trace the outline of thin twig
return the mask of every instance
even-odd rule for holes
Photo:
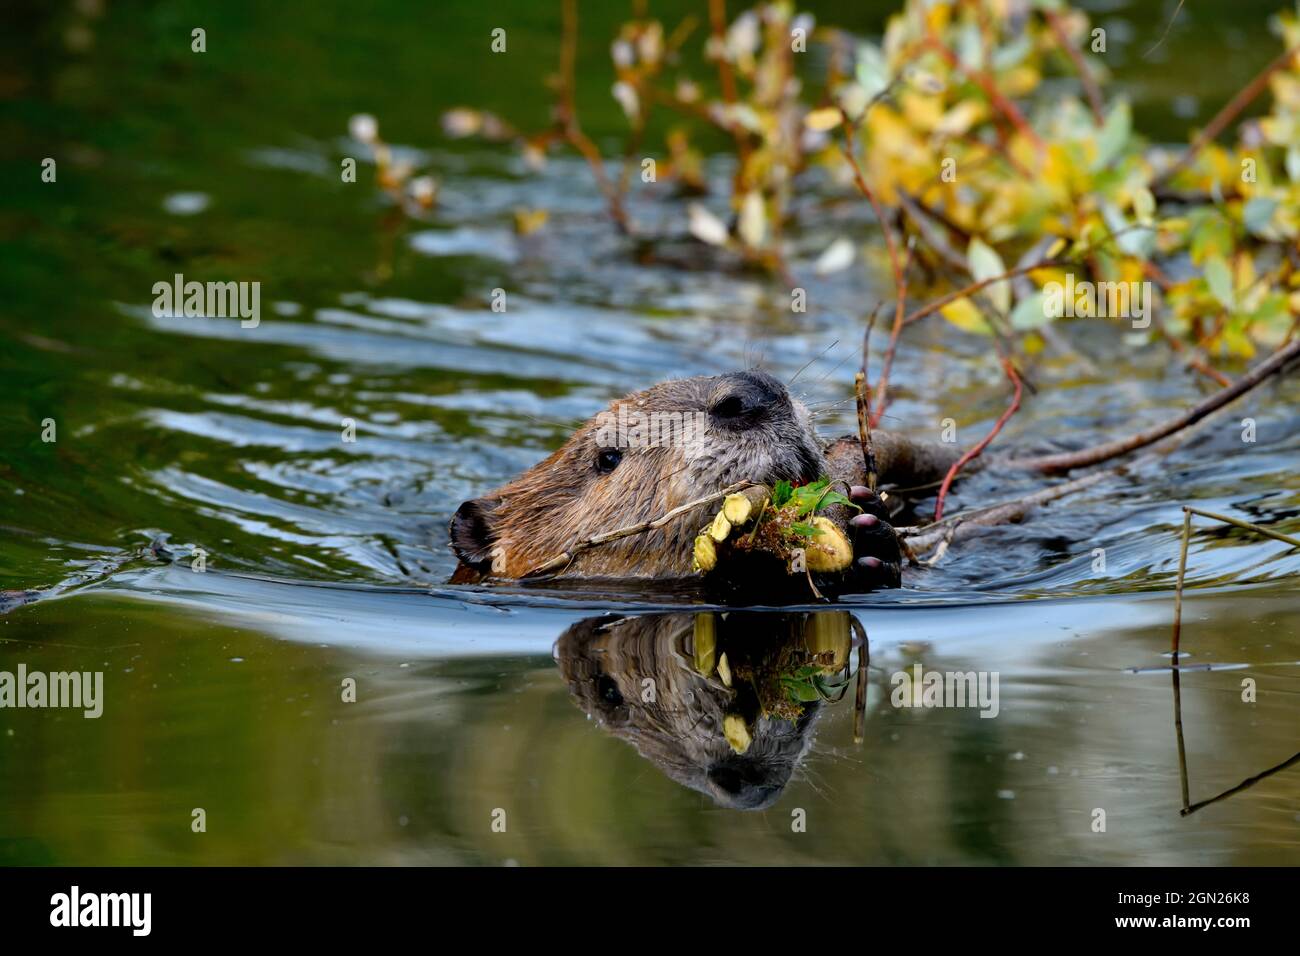
[[[687,512],[754,485],[752,481],[740,481],[715,492],[673,508],[657,518],[596,535],[578,542],[564,552],[527,571],[520,577],[533,577],[543,575],[567,566],[580,553],[594,547],[637,534],[645,533],[660,528]]]
[[[982,71],[966,67],[952,50],[932,32],[925,40],[927,46],[939,53],[951,69],[963,74],[980,87],[990,102],[1011,124],[1014,128],[1028,139],[1040,154],[1046,149],[1045,144],[1017,107],[1001,93],[992,79]]]
[[[907,272],[912,260],[913,247],[910,243],[902,266],[896,276],[896,301],[895,316],[882,362],[881,374],[876,386],[875,407],[869,423],[873,427],[877,427],[884,414],[888,399],[887,390],[895,356],[904,321],[907,287]]]
[[[710,26],[722,96],[725,103],[734,104],[738,98],[738,92],[730,62],[727,60],[725,47],[727,23],[725,0],[709,0],[709,12]],[[739,196],[743,190],[742,181],[747,169],[750,147],[748,133],[738,125],[729,124],[729,130],[736,144],[738,161],[733,181],[733,194]]]
[[[895,281],[896,288],[903,287],[903,279],[901,273],[901,263],[898,256],[897,246],[880,202],[868,185],[854,155],[856,145],[851,123],[846,117],[842,125],[845,134],[846,144],[841,144],[841,151],[851,168],[856,186],[870,202],[884,235]]]
[[[877,468],[870,428],[871,411],[869,386],[867,377],[868,371],[869,347],[870,338],[879,310],[878,304],[873,310],[868,320],[864,333],[862,351],[862,363],[859,371],[855,376],[855,391],[858,431],[860,447],[862,451],[869,490],[874,494],[877,486]]]
[[[1202,148],[1218,136],[1220,132],[1242,112],[1266,87],[1273,73],[1289,64],[1300,51],[1300,44],[1287,50],[1272,61],[1228,102],[1212,119],[1178,160],[1152,180],[1151,189],[1162,184],[1193,161]]]
[[[579,127],[575,102],[575,73],[578,17],[576,0],[563,0],[559,92],[557,108],[557,120],[564,137],[586,160],[608,205],[611,217],[623,233],[631,235],[632,229],[615,184],[610,181],[598,149]]]
[[[990,431],[981,441],[965,452],[949,469],[938,492],[935,513],[935,522],[942,520],[944,501],[952,482],[963,467],[970,461],[979,456],[1000,432],[1003,426],[1019,408],[1022,395],[1022,382],[1011,361],[1004,358],[1002,364],[1005,372],[1014,385],[1014,395],[1011,402]]]
[[[1061,47],[1072,62],[1078,74],[1096,124],[1100,128],[1104,123],[1103,102],[1098,84],[1082,54],[1076,49],[1069,37],[1059,13],[1048,8],[1044,14]]]
[[[1232,525],[1291,545],[1300,548],[1300,539],[1248,522],[1228,516],[1191,507],[1185,506],[1183,511]]]
[[[1076,261],[1051,259],[1041,261],[1025,266],[1016,267],[1000,275],[979,280],[963,288],[943,296],[917,309],[905,317],[903,322],[905,326],[920,320],[940,310],[945,306],[960,299],[968,297],[991,285],[1042,269],[1073,265],[1078,265]]]
[[[1166,25],[1164,31],[1158,40],[1148,49],[1144,55],[1144,59],[1148,58],[1164,43],[1170,32],[1184,4],[1184,0],[1178,0],[1177,6]]]

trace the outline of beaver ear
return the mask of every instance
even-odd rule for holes
[[[458,558],[466,565],[484,573],[491,571],[494,537],[492,513],[500,503],[500,499],[477,498],[464,502],[458,509],[450,522],[450,535],[451,545]]]

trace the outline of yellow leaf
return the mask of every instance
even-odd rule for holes
[[[804,122],[806,127],[814,131],[822,132],[832,130],[841,124],[843,113],[838,107],[826,107],[810,111],[805,117]]]
[[[989,329],[980,312],[971,302],[968,298],[963,297],[944,306],[940,310],[945,319],[964,331],[979,334],[989,334]]]

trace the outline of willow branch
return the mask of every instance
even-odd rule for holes
[[[1300,340],[1295,340],[1275,352],[1229,386],[1214,393],[1182,414],[1160,424],[1120,439],[1072,452],[1011,459],[1000,463],[1004,466],[1047,473],[1063,472],[1104,462],[1152,444],[1199,421],[1255,388],[1272,376],[1281,373],[1289,363],[1300,357]]]

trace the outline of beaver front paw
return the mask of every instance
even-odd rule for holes
[[[854,485],[850,490],[850,500],[863,511],[848,521],[853,537],[854,556],[853,573],[855,589],[866,591],[881,588],[898,588],[901,584],[902,547],[899,538],[889,522],[889,510],[877,495],[865,486]]]

